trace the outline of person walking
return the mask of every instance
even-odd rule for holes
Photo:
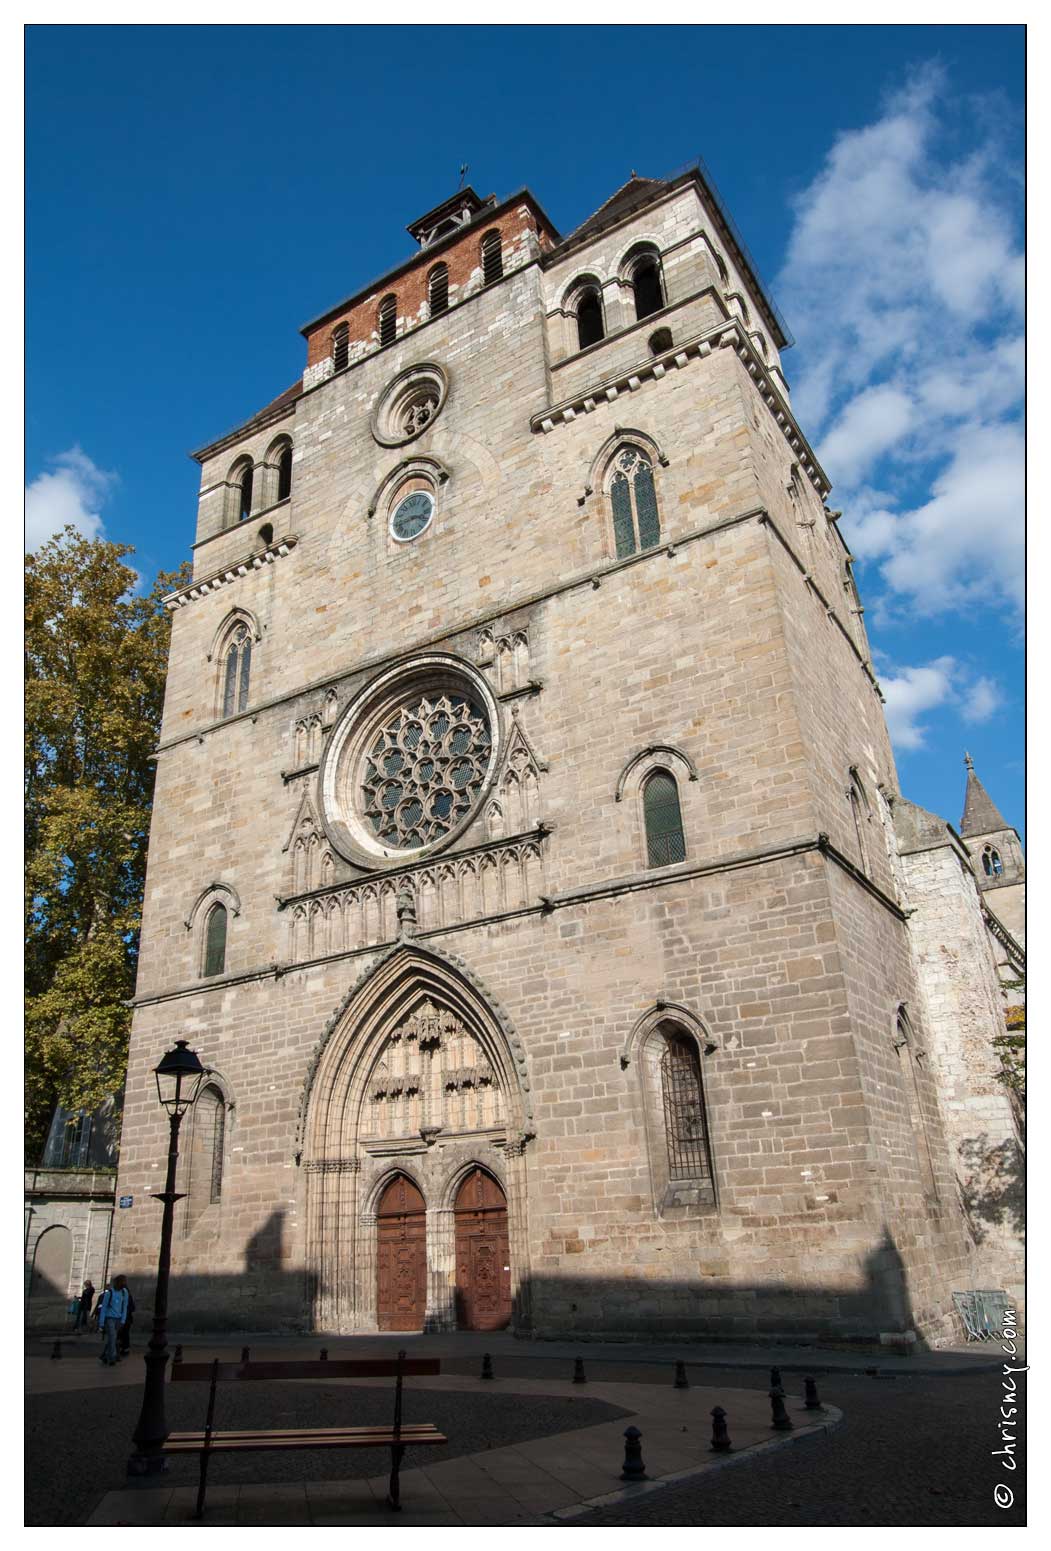
[[[127,1317],[129,1297],[124,1276],[118,1274],[99,1300],[97,1311],[99,1328],[103,1333],[105,1341],[103,1352],[99,1360],[105,1365],[114,1366],[117,1362],[117,1341],[119,1332]]]
[[[135,1302],[129,1288],[126,1288],[127,1294],[127,1308],[125,1320],[120,1329],[117,1342],[117,1354],[120,1359],[130,1354],[130,1347],[131,1331],[135,1309]]]
[[[88,1327],[95,1291],[92,1283],[89,1278],[84,1285],[79,1301],[75,1325],[74,1329],[76,1333]]]

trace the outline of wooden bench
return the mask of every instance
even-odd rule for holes
[[[213,1453],[241,1453],[282,1450],[390,1447],[392,1463],[387,1500],[390,1508],[400,1509],[400,1467],[405,1448],[445,1444],[449,1440],[431,1423],[402,1423],[403,1378],[407,1375],[437,1375],[440,1371],[439,1359],[408,1359],[402,1350],[396,1360],[333,1360],[268,1362],[223,1362],[217,1359],[210,1363],[174,1362],[171,1371],[171,1382],[210,1382],[207,1416],[202,1432],[170,1432],[163,1446],[164,1455],[200,1455],[200,1475],[195,1517],[203,1518],[209,1459]],[[272,1430],[238,1429],[218,1432],[213,1426],[218,1383],[235,1381],[321,1380],[395,1376],[394,1418],[391,1426],[352,1426]]]

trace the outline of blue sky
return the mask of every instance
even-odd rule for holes
[[[142,575],[179,564],[193,539],[198,471],[185,454],[244,419],[299,376],[305,360],[299,325],[410,253],[406,224],[453,190],[463,161],[478,192],[505,195],[526,184],[565,233],[635,170],[656,177],[703,156],[798,341],[784,359],[797,414],[824,462],[852,549],[905,794],[959,822],[966,746],[1006,818],[1023,828],[1021,347],[1025,34],[1021,27],[889,27],[499,28],[47,27],[27,32],[28,320],[27,482],[30,543],[67,521],[135,546]]]

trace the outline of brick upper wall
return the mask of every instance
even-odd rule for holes
[[[495,212],[492,220],[476,219],[457,241],[421,250],[416,264],[342,310],[331,313],[307,334],[307,370],[331,357],[333,332],[344,323],[349,328],[349,362],[354,362],[378,347],[378,309],[382,299],[393,293],[397,298],[397,337],[428,319],[428,276],[437,263],[444,262],[449,272],[449,306],[482,287],[481,241],[493,230],[501,232],[505,273],[554,245],[554,238],[527,203],[520,202]]]

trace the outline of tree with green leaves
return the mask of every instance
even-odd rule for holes
[[[131,547],[85,538],[70,526],[26,559],[25,731],[26,961],[26,1160],[38,1164],[51,1112],[58,1102],[72,1110],[92,1109],[123,1086],[130,1015],[127,1004],[134,987],[157,743],[162,709],[170,622],[161,597],[186,579],[184,572],[159,576],[148,594],[138,595],[139,575],[125,562]]]

